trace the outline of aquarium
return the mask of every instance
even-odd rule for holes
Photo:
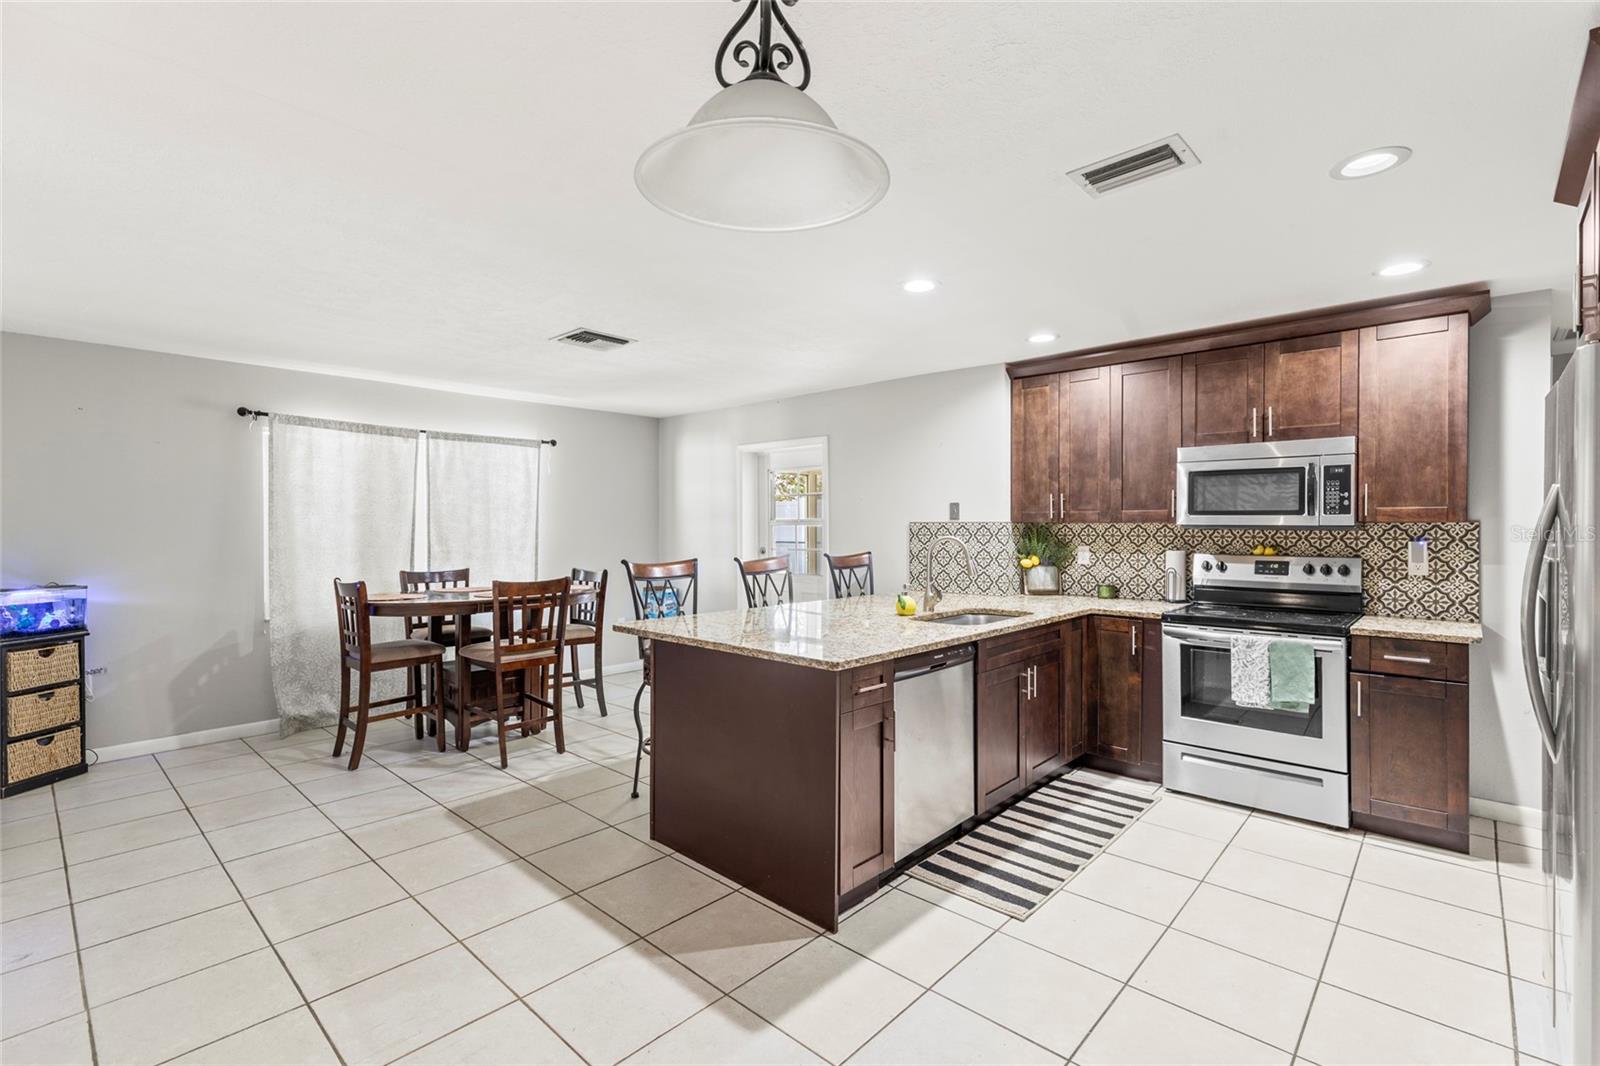
[[[47,585],[24,588],[0,589],[0,636],[17,636],[83,628],[86,624],[87,587],[82,585]]]

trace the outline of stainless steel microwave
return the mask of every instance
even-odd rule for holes
[[[1355,437],[1340,437],[1187,448],[1177,450],[1177,523],[1186,526],[1305,527],[1334,527],[1355,525],[1354,487],[1356,452]]]

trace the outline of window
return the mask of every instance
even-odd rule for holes
[[[816,467],[769,470],[769,503],[771,542],[774,554],[788,556],[792,573],[798,577],[822,574],[823,470]]]

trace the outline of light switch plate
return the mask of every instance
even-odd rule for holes
[[[948,504],[948,521],[960,521],[960,504],[957,502],[952,502]]]
[[[1429,574],[1430,562],[1429,542],[1427,538],[1416,538],[1409,541],[1407,560],[1407,577],[1424,577]]]
[[[1089,547],[1080,545],[1076,551],[1076,563],[1080,566],[1087,566],[1092,564],[1094,560],[1094,556],[1092,551]]]

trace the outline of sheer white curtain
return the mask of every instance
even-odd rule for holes
[[[471,568],[473,584],[487,585],[494,580],[523,581],[538,578],[538,533],[541,445],[535,440],[427,432],[428,561],[429,569]]]
[[[333,720],[337,702],[339,653],[333,580],[367,580],[370,592],[396,589],[400,570],[411,568],[418,431],[275,415],[270,420],[268,479],[269,546],[268,563],[272,677],[275,697],[284,732]],[[399,638],[401,620],[373,619],[373,640]],[[374,699],[400,692],[398,670],[380,695],[375,677]]]

